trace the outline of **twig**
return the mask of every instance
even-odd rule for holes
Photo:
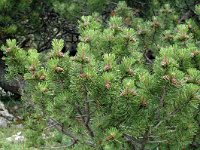
[[[189,10],[178,20],[178,24],[179,24],[187,19],[192,15],[192,11],[190,10]]]
[[[161,121],[154,127],[155,129],[158,128],[163,121],[164,120]]]
[[[44,130],[50,129],[51,128],[57,125],[58,125],[58,123],[54,123],[56,124],[53,124],[49,126],[47,126]]]
[[[50,120],[53,122],[56,129],[66,135],[72,138],[72,142],[73,140],[75,145],[78,141],[78,137],[77,139],[69,130],[64,130],[61,124],[55,120],[51,118]]]
[[[134,137],[132,137],[132,136],[127,134],[123,134],[123,136],[122,136],[126,142],[130,145],[133,150],[140,149],[141,148],[141,144],[139,140]]]
[[[143,140],[144,139],[142,143],[141,150],[145,150],[146,143],[148,142],[149,131],[149,127],[148,127],[143,136]]]
[[[89,125],[90,120],[89,101],[88,102],[86,98],[85,101],[86,105],[85,110],[86,115],[82,113],[81,109],[79,105],[76,105],[77,109],[78,112],[81,118],[82,122],[83,122],[85,127],[86,127],[87,130],[89,135],[93,138],[94,136],[94,134],[92,130]]]
[[[90,103],[88,99],[88,91],[86,86],[85,84],[83,85],[84,91],[84,98],[83,103],[84,101],[84,107],[82,108],[84,113],[86,114],[83,114],[80,107],[80,106],[79,102],[77,102],[79,105],[77,105],[77,109],[79,114],[80,114],[82,121],[83,122],[85,127],[86,127],[87,131],[91,138],[94,138],[94,133],[91,128],[89,124],[90,124]],[[81,72],[83,72],[83,67],[84,67],[82,63],[81,65]],[[86,115],[86,117],[82,116],[85,115]]]
[[[163,89],[160,100],[159,111],[159,113],[158,116],[160,120],[160,110],[161,112],[163,105],[164,107],[164,98],[166,94],[166,87],[164,85]]]
[[[162,140],[158,141],[148,141],[148,143],[164,143],[168,141],[166,140]]]
[[[77,144],[73,142],[69,145],[65,145],[59,146],[45,147],[40,147],[40,149],[55,149],[68,148],[73,147],[73,145]]]

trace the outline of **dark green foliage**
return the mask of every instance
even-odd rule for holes
[[[31,1],[27,0],[22,0],[15,2],[17,1],[9,0],[2,0],[0,3],[0,30],[1,38],[2,40],[5,35],[5,39],[7,37],[12,37],[17,33],[24,34],[28,32],[31,28],[37,28],[37,27],[40,23],[39,16],[40,10],[41,12],[41,7],[37,7],[41,4],[35,0]],[[27,22],[27,20],[30,25],[30,29],[26,28],[28,30],[24,30]]]
[[[56,1],[52,0],[48,0],[51,2],[54,9],[69,20],[73,21],[77,21],[81,16],[85,15],[89,15],[93,12],[99,12],[101,13],[106,10],[107,7],[108,9],[109,4],[113,4],[119,0],[84,0],[80,1],[68,0],[67,2],[64,0],[58,0]]]

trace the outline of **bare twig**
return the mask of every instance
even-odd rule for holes
[[[58,125],[57,121],[56,123],[46,127],[44,130],[47,130],[57,125]]]
[[[72,138],[73,143],[72,141],[73,144],[74,142],[73,146],[74,145],[78,142],[78,138],[74,136],[71,132],[71,131],[63,129],[62,125],[58,122],[55,120],[51,118],[50,121],[53,122],[54,127],[59,131],[68,136],[71,138]]]
[[[80,105],[76,105],[77,109],[78,112],[80,116],[82,121],[84,124],[84,125],[86,128],[88,132],[89,135],[91,135],[89,136],[93,138],[94,137],[94,133],[90,127],[89,125],[90,121],[90,111],[89,100],[88,102],[87,98],[85,98],[84,103],[85,103],[85,107],[84,110],[85,114],[82,113]]]
[[[77,110],[78,112],[81,117],[82,121],[84,125],[87,130],[87,131],[91,138],[94,138],[94,133],[91,128],[90,125],[90,103],[88,99],[88,90],[85,84],[83,86],[84,91],[83,92],[84,96],[84,100],[83,101],[84,105],[81,109],[80,104],[78,101]],[[81,65],[81,72],[83,72],[83,67],[84,67],[82,63]],[[84,115],[83,113],[84,111]]]
[[[145,150],[146,143],[148,142],[149,134],[149,127],[148,127],[145,132],[143,136],[143,140],[141,148],[141,150]]]
[[[162,140],[158,141],[148,141],[148,143],[164,143],[168,141],[166,140]]]
[[[76,144],[74,140],[70,145],[64,145],[58,146],[44,147],[40,147],[40,149],[59,149],[60,150],[62,148],[70,148],[74,146]]]
[[[179,24],[184,21],[188,19],[188,17],[189,19],[192,14],[192,12],[193,11],[189,10],[184,14],[183,15],[178,21]]]
[[[162,108],[164,105],[164,98],[166,94],[166,87],[164,85],[160,99],[160,102],[158,112],[158,117],[160,120],[161,115],[160,117],[160,113],[162,109]]]
[[[122,136],[127,143],[131,146],[131,149],[136,150],[142,149],[141,148],[141,144],[139,140],[134,137],[132,137],[132,136],[127,134],[123,134],[123,136]]]

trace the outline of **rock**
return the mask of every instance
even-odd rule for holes
[[[23,142],[25,139],[25,137],[21,134],[23,133],[19,132],[17,134],[7,138],[6,139],[8,142],[17,143]]]
[[[22,129],[23,127],[23,125],[21,124],[17,124],[16,127],[18,129]]]
[[[19,78],[17,79],[9,80],[11,81],[6,80],[5,76],[6,72],[6,66],[2,60],[1,61],[1,56],[0,58],[0,87],[3,88],[6,92],[8,91],[15,95],[16,98],[20,98],[21,94],[22,94],[22,90],[24,82],[23,80]]]
[[[0,128],[6,128],[8,126],[8,122],[5,118],[1,117],[0,118]]]
[[[0,127],[7,127],[10,122],[10,121],[14,120],[14,116],[8,112],[8,111],[5,107],[3,103],[0,101]]]

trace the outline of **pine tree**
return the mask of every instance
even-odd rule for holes
[[[139,150],[160,148],[158,149],[190,149],[193,143],[199,144],[200,134],[199,122],[200,82],[200,52],[198,48],[198,41],[194,38],[197,33],[193,29],[197,28],[196,24],[194,20],[187,20],[185,23],[179,24],[177,14],[170,6],[169,4],[165,4],[151,19],[147,20],[133,16],[133,11],[124,2],[120,2],[117,7],[113,12],[106,24],[102,21],[101,16],[95,13],[91,16],[83,16],[79,22],[80,42],[77,49],[77,54],[73,57],[69,57],[67,53],[63,54],[61,51],[64,45],[64,40],[53,40],[52,45],[52,50],[45,56],[34,49],[26,51],[18,47],[15,40],[7,40],[7,44],[1,48],[7,57],[4,58],[7,65],[8,77],[18,76],[22,76],[25,80],[23,100],[35,107],[36,119],[30,126],[39,132],[43,131],[45,121],[52,120],[56,120],[62,127],[62,131],[72,139],[72,149],[111,149],[139,149]],[[196,14],[199,15],[199,4],[196,7]],[[38,126],[33,123],[37,120]]]

